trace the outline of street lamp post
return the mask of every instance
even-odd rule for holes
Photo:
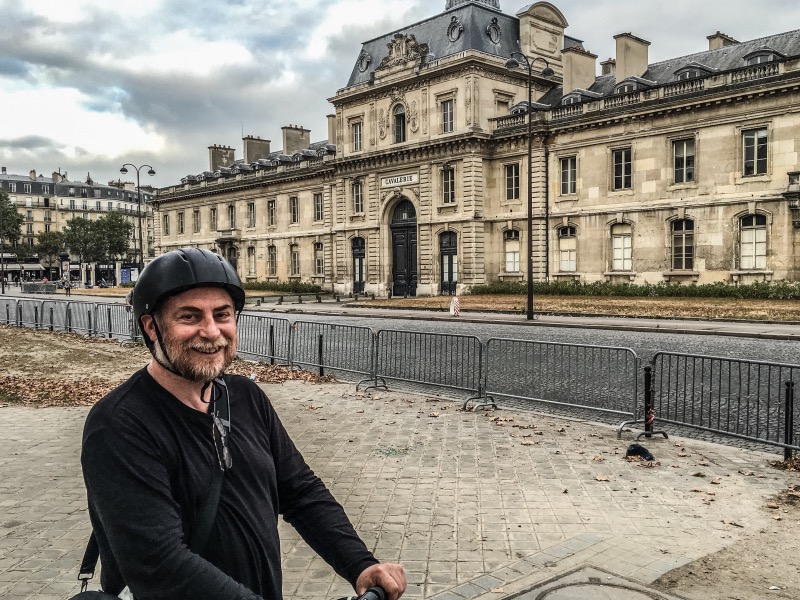
[[[553,76],[554,72],[547,61],[541,57],[536,57],[531,60],[521,52],[513,51],[511,57],[506,63],[506,69],[516,69],[523,65],[527,68],[528,75],[527,82],[527,130],[528,142],[527,147],[528,159],[527,188],[528,198],[527,227],[527,305],[526,318],[531,321],[534,317],[533,302],[533,216],[532,165],[532,99],[533,77],[533,64],[538,60],[543,60],[545,67],[540,74],[545,77]],[[518,61],[514,56],[519,56],[523,62]]]
[[[136,172],[136,183],[138,198],[138,216],[139,238],[139,257],[138,270],[140,275],[144,267],[142,220],[142,199],[140,185],[140,170],[146,167],[150,170],[147,171],[148,175],[153,176],[156,174],[152,166],[148,165],[148,164],[137,167],[134,165],[129,163],[125,163],[120,170],[120,173],[127,174],[129,170],[125,167],[132,167]]]

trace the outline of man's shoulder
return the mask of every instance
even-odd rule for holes
[[[126,407],[136,411],[135,406],[145,398],[145,394],[141,392],[142,380],[146,369],[141,369],[135,373],[127,380],[116,387],[100,399],[91,409],[87,418],[87,427],[108,424],[115,416],[121,407]]]

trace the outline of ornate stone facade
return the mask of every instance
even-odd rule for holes
[[[616,37],[620,62],[606,61],[596,77],[595,56],[566,34],[567,18],[549,2],[534,3],[513,17],[499,12],[499,2],[447,1],[445,13],[362,45],[348,85],[334,95],[327,142],[282,151],[252,163],[239,162],[159,191],[157,226],[162,251],[189,244],[217,249],[236,261],[243,278],[311,281],[340,293],[447,294],[488,282],[525,279],[528,247],[536,280],[731,283],[799,278],[800,184],[800,39],[796,31],[742,43],[722,34],[709,36],[709,51],[652,65],[647,61],[649,43],[627,33]],[[533,66],[529,83],[527,69],[508,70],[508,39],[520,40],[520,50]],[[539,75],[543,66],[551,66],[554,75]],[[528,84],[535,102],[527,107]],[[528,239],[529,203],[532,235]]]

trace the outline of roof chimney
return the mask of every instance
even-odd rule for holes
[[[270,152],[271,140],[263,140],[259,137],[247,136],[243,138],[244,156],[244,162],[247,164],[251,164],[260,159],[268,159]]]
[[[706,37],[709,41],[709,51],[719,49],[723,47],[732,45],[739,44],[739,42],[726,34],[717,31],[716,33]]]
[[[334,114],[327,115],[328,135],[328,144],[337,144],[337,130],[336,115]]]
[[[648,49],[650,42],[634,36],[630,33],[623,33],[615,36],[616,44],[616,58],[617,64],[616,71],[616,81],[620,82],[630,77],[642,77],[648,69]]]
[[[233,165],[235,161],[235,150],[228,146],[213,145],[209,147],[209,170],[214,172],[222,168],[227,168]]]
[[[7,174],[7,171],[5,166],[4,166],[0,169],[2,169],[2,173],[0,174]]]
[[[616,60],[612,58],[607,59],[607,60],[600,63],[601,67],[601,75],[615,74],[616,68]]]
[[[310,130],[307,130],[302,126],[289,125],[281,128],[283,135],[283,146],[282,153],[285,155],[291,155],[301,150],[306,149],[310,146]]]
[[[563,72],[563,95],[566,95],[578,88],[583,89],[587,89],[594,83],[596,76],[596,62],[597,56],[585,50],[573,46],[562,50]]]

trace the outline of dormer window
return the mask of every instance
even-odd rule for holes
[[[695,69],[686,70],[681,72],[677,74],[677,80],[682,81],[699,78],[700,76],[700,71]]]
[[[636,91],[637,87],[635,83],[627,83],[620,85],[616,88],[615,93],[618,94],[623,94],[632,93]]]
[[[562,105],[570,105],[577,104],[581,102],[580,96],[576,95],[571,95],[564,97],[562,100]]]
[[[747,66],[751,66],[778,61],[785,57],[781,54],[768,48],[761,48],[745,55],[743,58]]]

